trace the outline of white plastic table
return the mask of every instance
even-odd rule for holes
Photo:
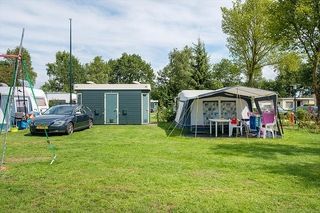
[[[217,137],[218,128],[216,127],[218,127],[218,123],[221,123],[222,127],[222,135],[224,132],[224,123],[229,123],[230,120],[228,119],[218,118],[220,119],[209,119],[210,125],[210,136],[212,133],[212,122],[215,122],[215,137]]]

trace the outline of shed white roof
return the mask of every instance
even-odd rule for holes
[[[150,84],[75,84],[74,87],[75,90],[151,90],[151,88]]]

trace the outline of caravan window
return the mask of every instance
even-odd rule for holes
[[[16,112],[25,112],[25,108],[23,107],[26,107],[26,111],[29,112],[29,104],[27,99],[25,99],[25,101],[22,99],[17,99],[16,102]]]
[[[236,102],[234,101],[221,101],[221,117],[227,119],[229,119],[237,117],[236,104]]]
[[[46,106],[46,103],[45,98],[41,97],[36,97],[36,102],[38,106]]]

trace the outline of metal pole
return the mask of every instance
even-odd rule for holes
[[[9,106],[7,114],[5,112],[4,117],[8,115],[9,118],[7,123],[6,125],[6,129],[5,134],[2,145],[2,150],[1,167],[2,167],[4,163],[6,148],[6,143],[8,131],[9,127],[11,123],[11,112],[12,104],[14,100],[14,96],[16,87],[16,83],[18,74],[19,65],[21,61],[22,55],[21,57],[22,51],[22,46],[24,35],[24,29],[23,27],[19,48],[18,58],[16,59],[15,68],[15,72],[14,79],[12,87],[11,94],[8,94],[9,98],[10,96],[9,103],[7,103],[7,106]]]
[[[72,79],[73,81],[72,76],[72,20],[73,19],[69,18],[70,24],[70,44],[69,57],[70,55],[69,62],[69,86],[70,98],[69,103],[72,104],[72,89],[73,91],[72,84]]]

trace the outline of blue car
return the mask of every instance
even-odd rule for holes
[[[34,120],[30,122],[30,134],[45,133],[46,130],[48,133],[59,133],[72,134],[76,130],[84,129],[88,128],[92,128],[93,124],[93,114],[89,108],[81,105],[58,105],[50,108],[40,116],[34,118]]]

